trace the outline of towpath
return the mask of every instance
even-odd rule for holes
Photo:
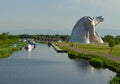
[[[84,50],[83,49],[72,46],[68,46],[68,45],[63,44],[60,46],[65,46],[67,48],[80,53],[91,54],[98,56],[104,57],[110,60],[120,63],[120,56],[111,55],[107,54],[101,54],[96,52],[92,52]]]

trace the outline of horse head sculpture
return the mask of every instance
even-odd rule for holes
[[[104,20],[102,16],[91,18],[90,16],[86,16],[78,20],[73,29],[72,32],[71,36],[69,41],[72,42],[86,43],[95,42],[99,43],[103,43],[103,42],[100,36],[96,31],[95,29],[96,25],[103,21]]]
[[[99,17],[94,17],[93,20],[95,26],[101,22],[105,21],[103,20],[105,19],[101,16],[97,16]]]

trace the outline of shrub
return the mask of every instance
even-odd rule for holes
[[[104,67],[104,63],[103,60],[97,59],[91,59],[90,62],[91,65],[97,68],[103,68]]]
[[[110,84],[120,84],[120,77],[118,76],[114,77],[110,82]]]

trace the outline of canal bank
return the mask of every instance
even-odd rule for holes
[[[67,51],[60,48],[53,43],[51,44],[53,48],[54,48],[56,52],[60,53],[64,53],[67,52]]]
[[[10,54],[11,56],[13,52],[16,51],[20,50],[22,47],[26,45],[26,43],[19,42],[17,43],[16,43],[12,45],[7,44],[4,46],[0,47],[0,58],[5,58],[10,56]]]
[[[72,59],[80,58],[85,59],[89,61],[91,65],[97,68],[109,68],[111,70],[116,72],[117,73],[116,77],[113,78],[115,79],[112,79],[110,84],[120,84],[120,58],[119,60],[120,57],[112,57],[114,56],[107,58],[108,56],[96,54],[97,53],[86,52],[82,49],[78,48],[76,48],[73,46],[67,44],[67,45],[63,43],[59,45],[61,46],[60,47],[63,49],[68,51],[68,56]]]

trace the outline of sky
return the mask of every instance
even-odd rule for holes
[[[120,35],[120,22],[120,0],[0,0],[0,33],[5,32],[9,32],[13,34],[22,34],[26,33],[33,34],[58,34],[70,34],[74,26],[78,19],[82,18],[84,16],[92,16],[90,17],[103,16],[105,20],[96,26],[96,30],[101,34],[104,35],[108,34],[113,35]]]

